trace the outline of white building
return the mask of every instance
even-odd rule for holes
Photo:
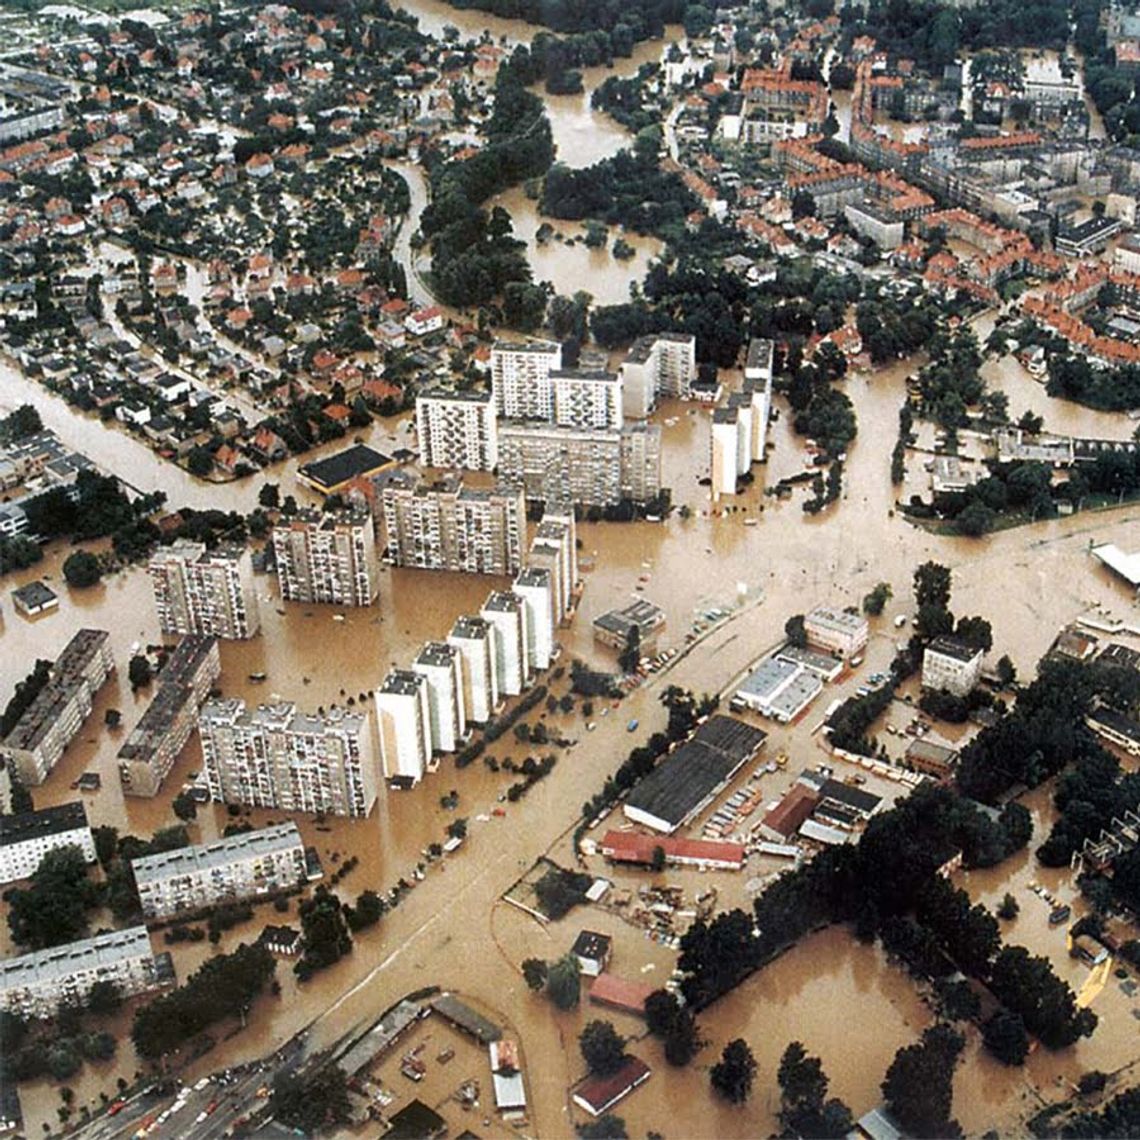
[[[623,409],[626,417],[640,419],[647,417],[661,396],[685,397],[696,374],[695,337],[685,334],[662,333],[637,339],[631,347],[621,367]]]
[[[527,556],[527,567],[547,569],[551,575],[552,597],[552,617],[557,626],[570,611],[574,588],[577,583],[578,573],[576,542],[576,525],[572,510],[548,510],[538,525]]]
[[[766,457],[767,426],[770,419],[773,377],[774,341],[754,337],[749,344],[746,359],[743,390],[751,396],[752,408],[752,461],[761,463]]]
[[[467,714],[464,700],[463,659],[458,648],[448,643],[428,642],[422,648],[413,662],[412,669],[426,678],[428,683],[428,703],[432,742],[434,750],[447,753],[456,751],[466,733]]]
[[[501,418],[549,421],[553,419],[554,403],[550,372],[562,369],[562,345],[552,342],[499,342],[493,344],[491,356],[492,389],[496,412]]]
[[[820,605],[813,610],[804,618],[804,629],[810,645],[844,658],[850,658],[866,646],[869,634],[869,623],[862,616]]]
[[[345,606],[367,606],[372,604],[379,590],[379,568],[374,525],[370,512],[364,509],[353,509],[336,514],[308,510],[282,521],[272,529],[272,537],[277,573],[283,600],[310,603],[324,603]]]
[[[492,471],[497,464],[497,424],[494,400],[488,391],[457,391],[432,388],[418,395],[416,401],[416,420],[421,466]]]
[[[740,441],[744,433],[738,408],[730,406],[714,408],[711,424],[711,457],[710,461],[711,493],[714,503],[723,495],[735,495],[738,472],[738,456],[740,452]]]
[[[498,673],[497,627],[482,617],[463,615],[456,620],[448,637],[448,644],[457,649],[462,658],[463,703],[468,719],[475,724],[484,724],[490,720],[499,704],[500,696]]]
[[[96,851],[83,803],[76,801],[39,810],[12,815],[0,815],[0,885],[28,879],[35,871],[44,855],[53,850],[69,846],[80,848],[87,863],[95,863]]]
[[[92,709],[95,696],[114,668],[108,633],[101,630],[81,629],[72,637],[50,670],[48,682],[39,692],[0,745],[0,758],[12,763],[25,787],[40,785],[58,762],[68,744],[79,731]]]
[[[243,639],[253,637],[259,631],[260,621],[250,553],[245,547],[225,546],[209,551],[203,543],[180,541],[168,547],[160,547],[150,560],[149,567],[161,630],[169,634],[204,634],[222,638]]]
[[[527,617],[528,655],[533,668],[538,671],[548,668],[553,658],[554,646],[554,612],[553,589],[550,572],[540,568],[528,568],[523,570],[515,580],[512,590],[525,604]]]
[[[375,693],[383,772],[386,779],[399,779],[416,783],[428,772],[435,770],[427,678],[421,673],[408,670],[392,669]]]
[[[377,759],[372,731],[367,714],[334,707],[319,715],[300,714],[292,702],[282,702],[248,711],[243,700],[222,699],[208,702],[201,711],[199,722],[205,777],[213,801],[257,807],[362,818],[369,815],[377,796]]]
[[[518,696],[528,684],[533,670],[529,648],[531,642],[527,617],[527,608],[522,598],[513,593],[494,591],[488,597],[479,615],[495,629],[496,672],[500,691],[504,696]]]
[[[751,393],[740,392],[729,395],[728,406],[737,411],[738,419],[736,469],[738,477],[747,474],[751,468],[753,441],[753,402]]]
[[[125,997],[130,997],[174,979],[168,955],[154,956],[146,926],[141,925],[124,930],[105,933],[71,943],[0,961],[0,1008],[25,1018],[46,1018],[54,1016],[62,1004],[84,1006],[97,981],[113,982]]]
[[[622,396],[622,382],[619,376],[608,371],[566,370],[552,370],[548,376],[552,392],[552,419],[556,425],[581,428],[620,429],[623,423]]]
[[[193,912],[222,903],[254,898],[298,886],[310,878],[303,841],[295,823],[288,822],[231,836],[210,842],[132,859],[131,865],[144,915],[148,919],[160,919],[186,912]]]
[[[941,636],[934,639],[926,648],[924,652],[921,681],[923,688],[935,691],[946,691],[963,699],[977,684],[980,677],[984,655],[983,651],[972,647],[954,637]]]

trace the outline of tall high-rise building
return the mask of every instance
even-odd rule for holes
[[[488,597],[479,615],[495,629],[496,670],[500,692],[506,696],[518,696],[529,682],[533,669],[530,656],[530,636],[526,605],[522,598],[512,592],[494,591]]]
[[[740,392],[729,395],[728,406],[736,410],[738,415],[738,426],[736,472],[738,476],[746,474],[750,469],[752,461],[753,419],[753,405],[751,393]]]
[[[660,429],[655,425],[625,425],[621,430],[560,427],[556,425],[502,422],[499,427],[499,476],[504,482],[523,488],[527,501],[560,501],[586,505],[613,505],[628,497],[640,502],[653,498],[660,490]]]
[[[447,639],[449,644],[458,650],[462,659],[463,700],[469,722],[484,724],[490,720],[500,701],[496,626],[482,617],[464,615],[457,619]]]
[[[167,634],[201,634],[230,639],[247,639],[257,634],[260,623],[250,552],[242,546],[220,546],[210,552],[202,542],[180,541],[168,547],[160,547],[150,560],[149,567],[161,629]]]
[[[750,395],[752,406],[752,432],[751,449],[753,461],[760,462],[765,459],[767,427],[770,416],[773,379],[774,341],[754,337],[749,344],[746,359],[743,390]]]
[[[249,710],[241,699],[224,699],[209,701],[200,712],[199,723],[205,775],[213,801],[274,809],[360,817],[367,817],[377,797],[377,758],[368,715],[335,707],[316,715],[300,714],[292,702],[284,702]]]
[[[343,512],[323,514],[312,510],[304,511],[290,519],[284,519],[272,529],[272,538],[282,599],[307,603],[327,603],[345,606],[366,606],[371,604],[379,591],[379,568],[373,519],[366,509],[354,508]]]
[[[695,339],[691,334],[659,333],[637,339],[631,347],[621,367],[623,410],[627,417],[641,419],[649,415],[661,396],[683,397],[688,394],[690,386],[696,376]]]
[[[739,409],[730,406],[714,408],[711,426],[711,492],[714,503],[722,495],[735,495],[738,470],[739,439],[742,433]]]
[[[623,422],[622,399],[622,384],[620,376],[610,372],[570,369],[550,371],[549,378],[552,394],[552,412],[549,420],[560,426],[584,428],[619,429]]]
[[[553,658],[554,644],[554,613],[553,588],[550,572],[544,568],[528,567],[518,575],[511,589],[524,603],[527,617],[528,656],[534,669],[541,670],[548,668]]]
[[[463,659],[458,648],[448,643],[428,642],[423,646],[413,662],[412,670],[426,678],[428,683],[428,704],[433,750],[441,752],[455,752],[465,734],[467,718],[464,698]]]
[[[556,625],[564,619],[570,610],[572,596],[577,576],[576,527],[572,511],[547,510],[537,527],[527,557],[527,567],[546,568],[551,576],[553,619]]]
[[[406,472],[391,477],[381,494],[387,558],[397,565],[492,574],[514,574],[522,565],[522,547],[525,536],[525,502],[521,488],[501,485],[490,491],[465,488],[459,476],[449,475],[431,484],[416,480]]]
[[[554,402],[549,373],[562,367],[562,352],[560,344],[552,342],[500,342],[493,344],[491,356],[492,391],[497,416],[510,419],[550,421],[553,417]]]
[[[416,420],[421,466],[492,471],[497,463],[497,440],[495,404],[491,393],[430,388],[416,397]]]
[[[424,777],[425,772],[434,771],[436,766],[432,757],[433,747],[427,676],[410,670],[392,669],[375,693],[383,772],[387,779],[401,779],[414,784]]]

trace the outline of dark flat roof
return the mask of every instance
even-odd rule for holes
[[[82,802],[77,801],[33,811],[10,815],[0,815],[0,846],[7,846],[28,840],[71,831],[88,826],[85,808]]]
[[[383,1134],[389,1140],[428,1140],[445,1132],[447,1127],[446,1122],[443,1117],[418,1099],[412,1101],[393,1115],[390,1119],[390,1126],[387,1132]]]
[[[391,462],[389,457],[365,445],[358,444],[343,451],[300,467],[298,473],[320,487],[334,487],[378,469]]]
[[[489,1044],[502,1038],[502,1030],[452,994],[443,994],[432,1002],[433,1009],[446,1020],[476,1037],[482,1044]]]
[[[930,642],[928,649],[944,656],[952,657],[960,661],[968,663],[981,652],[955,637],[947,636],[938,636]]]
[[[627,805],[675,825],[680,824],[715,788],[728,779],[732,772],[757,752],[766,739],[766,733],[731,717],[717,715],[701,726],[691,739],[678,747],[634,787],[627,801]]]

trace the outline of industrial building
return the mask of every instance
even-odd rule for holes
[[[298,468],[297,477],[299,481],[325,496],[346,491],[356,480],[365,480],[394,465],[393,459],[362,444],[357,444],[343,451],[306,464]]]

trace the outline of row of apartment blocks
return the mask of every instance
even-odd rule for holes
[[[92,708],[95,696],[114,668],[107,631],[81,628],[70,640],[51,669],[48,681],[26,709],[0,746],[0,757],[12,764],[24,786],[39,786],[59,761],[68,743],[75,737]]]
[[[662,396],[687,397],[696,374],[694,336],[664,333],[639,339],[631,347],[618,373],[592,368],[563,368],[562,347],[554,342],[496,342],[491,351],[491,392],[427,390],[417,398],[417,427],[422,463],[427,467],[497,470],[503,483],[521,486],[529,501],[560,499],[586,505],[611,505],[626,499],[645,503],[660,492],[660,431],[653,426],[626,420],[644,421]]]
[[[307,853],[296,824],[289,822],[231,836],[220,840],[137,858],[131,864],[143,913],[148,920],[162,920],[184,913],[193,913],[215,905],[263,896],[298,887],[322,875],[313,854]]]
[[[514,574],[521,570],[526,527],[525,503],[522,488],[498,484],[492,491],[464,487],[461,477],[451,472],[433,483],[419,479],[404,470],[382,475],[379,498],[385,536],[385,559],[399,566],[501,575]]]
[[[0,1009],[25,1018],[47,1018],[55,1015],[62,1006],[84,1006],[96,982],[111,982],[128,998],[175,981],[173,967],[169,953],[154,954],[146,927],[141,925],[124,930],[108,932],[67,944],[0,961]]]
[[[117,754],[121,786],[125,794],[148,797],[156,795],[186,742],[197,720],[198,711],[221,672],[218,642],[212,637],[191,634],[184,637],[170,654],[159,675],[159,690]]]
[[[81,851],[86,862],[95,863],[96,855],[93,838],[83,803],[75,801],[34,811],[12,814],[0,814],[0,885],[28,879],[36,871],[42,858],[51,851],[72,845]]]
[[[292,702],[281,702],[251,710],[239,699],[218,699],[207,702],[200,713],[199,724],[205,779],[213,801],[263,808],[361,818],[368,817],[377,797],[377,759],[372,729],[367,715],[335,707],[318,715],[301,714]]]
[[[466,736],[469,724],[488,722],[504,696],[516,696],[532,684],[535,673],[548,668],[555,655],[555,630],[574,608],[578,578],[577,541],[573,510],[547,510],[534,538],[526,566],[516,578],[510,591],[492,591],[478,616],[461,616],[445,642],[428,642],[408,669],[392,669],[375,694],[383,769],[386,779],[412,785],[438,767],[438,754],[456,750]]]
[[[712,499],[715,503],[722,495],[735,495],[738,478],[748,472],[754,462],[763,462],[766,455],[766,438],[771,409],[774,345],[771,340],[755,338],[751,341],[747,352],[743,387],[741,392],[731,394],[725,405],[714,409],[711,426],[711,451],[710,466]]]

